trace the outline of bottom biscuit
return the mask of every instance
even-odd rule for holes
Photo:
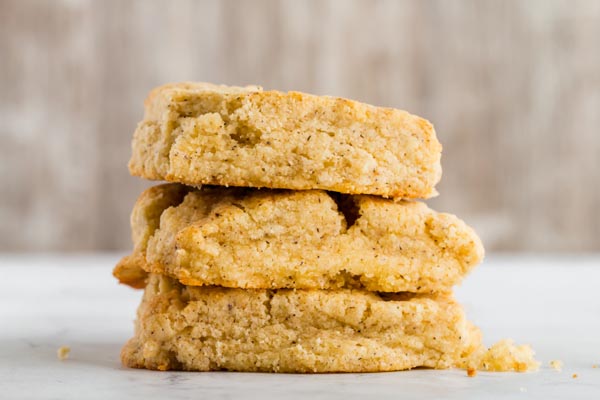
[[[418,367],[445,368],[467,365],[469,360],[482,349],[480,331],[467,321],[461,307],[451,297],[407,294],[385,295],[359,290],[249,290],[214,287],[186,287],[167,277],[151,274],[138,314],[135,336],[124,347],[121,354],[123,363],[131,367],[165,370],[170,369],[204,371],[215,370],[293,372],[367,372],[404,370]]]

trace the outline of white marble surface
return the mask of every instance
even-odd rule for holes
[[[470,318],[482,328],[488,344],[507,336],[533,345],[544,367],[537,373],[480,373],[474,378],[467,378],[463,370],[443,371],[421,370],[393,373],[365,374],[288,375],[242,373],[198,373],[156,372],[127,369],[120,366],[118,356],[121,345],[132,334],[132,320],[141,293],[117,284],[109,272],[119,255],[23,256],[0,255],[0,399],[43,399],[242,398],[336,398],[345,399],[378,397],[399,399],[424,398],[466,399],[479,398],[600,399],[600,368],[591,368],[600,361],[600,255],[576,256],[490,256],[458,289],[458,297],[464,303]],[[62,345],[71,346],[71,355],[67,361],[58,361],[55,350]],[[549,369],[548,361],[558,358],[565,363],[562,373]]]

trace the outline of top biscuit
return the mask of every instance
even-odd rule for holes
[[[437,194],[434,187],[441,177],[441,148],[432,125],[428,121],[400,110],[377,107],[345,99],[294,92],[263,91],[259,86],[231,87],[200,83],[179,83],[162,86],[153,90],[145,101],[145,115],[135,131],[129,168],[133,175],[155,180],[164,180],[197,186],[205,184],[227,186],[261,187],[299,190],[320,189],[352,194],[369,194],[398,199],[428,198]]]

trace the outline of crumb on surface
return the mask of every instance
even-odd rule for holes
[[[467,376],[470,377],[475,377],[477,373],[477,370],[474,368],[468,368],[467,371]]]
[[[57,356],[60,361],[62,361],[66,360],[69,356],[70,351],[70,347],[68,346],[62,346],[58,348],[57,352]]]
[[[572,378],[575,378],[573,379],[578,378],[578,374],[574,373],[572,376]]]
[[[500,372],[505,371],[526,372],[538,370],[539,362],[535,360],[532,348],[526,345],[515,345],[513,341],[509,339],[505,339],[498,342],[485,351],[484,347],[468,360],[467,366],[484,371],[493,371]]]
[[[549,364],[551,368],[552,368],[557,371],[562,371],[563,363],[561,360],[551,360]]]
[[[598,366],[597,364],[593,364],[592,367],[593,368],[595,369],[599,367]]]

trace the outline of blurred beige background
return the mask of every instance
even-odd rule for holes
[[[600,1],[493,1],[365,1],[44,1],[0,0],[0,251],[82,251],[124,249],[130,246],[128,219],[134,199],[148,183],[128,176],[126,166],[132,132],[142,113],[142,102],[150,88],[169,81],[196,80],[230,84],[260,84],[269,89],[295,90],[349,97],[378,105],[402,108],[432,120],[444,146],[441,196],[429,203],[439,210],[456,213],[479,231],[489,251],[600,251]]]

